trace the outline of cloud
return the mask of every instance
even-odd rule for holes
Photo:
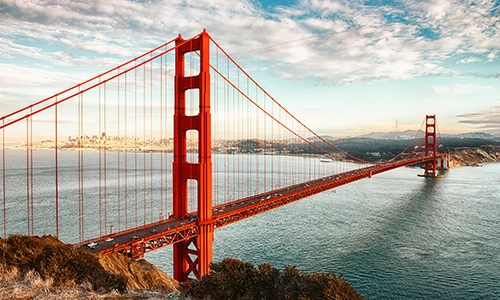
[[[441,85],[433,86],[432,90],[434,94],[441,95],[453,96],[467,94],[492,91],[496,88],[492,86],[482,86],[467,84],[456,84],[454,85]]]
[[[4,92],[5,91],[12,91],[16,87],[20,87],[25,90],[31,90],[48,86],[67,86],[76,82],[86,79],[85,74],[83,75],[73,74],[70,78],[66,72],[59,72],[54,70],[46,69],[39,67],[36,68],[32,67],[25,67],[12,64],[0,64],[0,82],[2,82]],[[30,76],[29,80],[26,80],[25,76],[30,73],[37,75],[35,76]]]
[[[490,53],[487,56],[488,62],[493,62],[497,56],[497,51],[494,51]]]
[[[470,58],[465,58],[457,60],[456,63],[457,64],[465,64],[477,62],[481,61],[482,60],[476,57],[468,57]]]
[[[475,113],[466,114],[458,115],[457,117],[462,119],[458,122],[460,123],[469,124],[474,125],[480,128],[485,129],[500,129],[500,106],[495,106],[489,110]]]
[[[184,1],[179,0],[150,2],[113,0],[103,1],[64,1],[60,0],[32,1],[3,1],[3,20],[0,24],[0,56],[5,62],[29,58],[59,67],[98,66],[109,67],[137,55],[182,33],[184,37],[192,36],[204,28],[231,54],[241,60],[268,66],[271,72],[286,78],[312,78],[325,83],[342,84],[387,79],[403,79],[418,76],[457,74],[445,63],[451,58],[459,64],[477,61],[495,61],[500,44],[500,23],[498,15],[493,13],[494,5],[491,1],[479,0],[474,6],[465,1],[453,0],[415,1],[405,0],[393,5],[365,5],[363,1],[343,1],[301,0],[291,6],[277,6],[264,9],[251,0],[229,1],[222,0]]]

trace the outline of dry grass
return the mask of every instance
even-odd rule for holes
[[[63,299],[128,299],[132,300],[149,299],[178,299],[177,294],[169,294],[147,291],[129,291],[125,293],[121,293],[114,291],[106,293],[100,293],[93,291],[92,284],[87,281],[77,285],[69,283],[64,287],[58,286],[54,286],[54,280],[51,278],[43,279],[37,272],[32,270],[23,275],[18,268],[0,264],[0,299],[38,299],[42,300]]]
[[[98,257],[91,253],[80,249],[74,249],[71,245],[67,245],[50,236],[38,237],[32,237],[13,235],[5,240],[0,238],[0,299],[145,299],[178,299],[175,293],[167,294],[172,291],[177,291],[178,283],[152,265],[146,262],[135,262],[121,255],[111,255],[101,258],[104,264],[100,263]],[[127,279],[133,288],[144,289],[151,289],[142,291],[126,290]]]
[[[16,267],[19,273],[35,286],[39,286],[43,289],[47,289],[47,286],[63,288],[68,287],[73,287],[87,282],[91,284],[94,291],[101,292],[109,292],[115,290],[120,292],[124,292],[126,288],[126,283],[123,276],[112,274],[106,271],[99,263],[97,259],[92,253],[79,249],[74,249],[71,245],[67,245],[50,236],[38,237],[33,237],[17,235],[12,235],[6,240],[0,239],[0,264],[11,267]],[[37,276],[32,272],[36,272]]]

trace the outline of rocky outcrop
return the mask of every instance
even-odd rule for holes
[[[475,166],[487,163],[491,163],[500,162],[500,146],[483,146],[476,148],[471,148],[467,147],[455,149],[449,152],[450,156],[451,167],[470,166]]]
[[[153,290],[163,292],[177,292],[178,290],[179,283],[152,264],[143,259],[135,261],[123,255],[116,253],[109,254],[96,254],[100,263],[104,268],[107,271],[113,274],[121,275],[126,278],[127,290]]]

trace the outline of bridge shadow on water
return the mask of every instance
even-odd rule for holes
[[[341,270],[349,273],[348,280],[359,285],[354,286],[362,291],[369,291],[370,299],[384,298],[401,299],[409,299],[414,298],[418,295],[424,298],[435,296],[440,287],[439,278],[420,278],[426,276],[421,270],[437,268],[435,256],[439,256],[442,247],[443,240],[438,236],[440,231],[447,230],[444,221],[447,213],[441,202],[442,192],[440,188],[444,179],[424,178],[412,191],[401,196],[397,195],[383,210],[373,216],[366,216],[364,223],[360,231],[355,232],[344,241],[344,250],[336,259],[342,266]],[[428,285],[425,289],[409,282],[424,280]],[[387,197],[391,197],[391,191],[387,190]]]
[[[419,186],[409,194],[396,197],[390,202],[389,206],[385,207],[380,213],[372,216],[367,216],[369,223],[365,230],[351,237],[354,239],[346,241],[348,249],[357,249],[356,252],[362,251],[384,241],[384,236],[391,234],[399,235],[402,237],[412,232],[416,226],[421,226],[426,227],[430,225],[429,222],[437,221],[435,213],[436,205],[435,201],[438,200],[439,191],[438,189],[439,183],[437,179],[429,178],[424,178]],[[392,194],[390,190],[386,190],[387,198],[391,198]]]

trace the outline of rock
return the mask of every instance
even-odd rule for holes
[[[136,261],[132,260],[125,256],[117,253],[105,254],[96,254],[101,265],[109,272],[115,274],[119,274],[125,277],[127,282],[127,289],[142,290],[150,290],[159,291],[164,293],[177,292],[178,290],[179,283],[152,264],[143,259],[140,259]]]
[[[486,163],[491,163],[500,162],[500,146],[484,146],[477,148],[470,148],[468,147],[460,148],[450,151],[450,159],[452,167],[469,166],[475,166],[480,165]]]

